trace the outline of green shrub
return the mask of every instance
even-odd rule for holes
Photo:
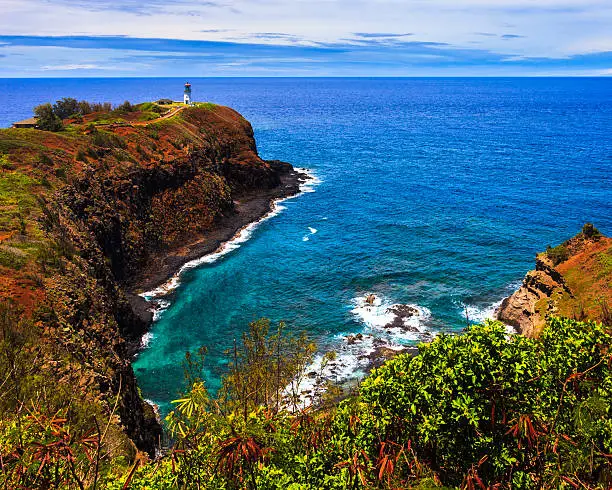
[[[158,105],[160,103],[146,102],[135,106],[137,110],[144,112],[152,112],[158,114],[165,112],[166,112],[167,109],[163,108]]]
[[[98,483],[106,489],[300,489],[428,489],[440,487],[540,489],[577,488],[612,488],[612,363],[610,359],[611,332],[598,323],[552,318],[538,340],[507,334],[503,325],[494,321],[468,328],[462,335],[440,335],[428,344],[422,344],[417,356],[401,355],[376,370],[363,382],[359,396],[348,398],[335,407],[292,412],[278,398],[293,376],[304,370],[312,359],[313,347],[302,337],[288,337],[282,324],[273,330],[267,320],[254,321],[244,339],[229,352],[230,370],[216,399],[209,394],[203,381],[204,356],[186,356],[185,371],[192,389],[175,402],[177,408],[166,418],[174,443],[173,450],[159,461],[126,468],[124,461],[116,460],[111,468],[105,466]],[[84,434],[61,421],[50,432],[45,418],[38,415],[21,428],[6,424],[0,427],[0,447],[20,446],[28,466],[22,480],[7,480],[11,484],[31,485],[39,480],[35,449],[38,438],[54,445],[58,434]],[[95,446],[73,437],[76,468],[74,475],[63,472],[70,459],[51,460],[65,482],[93,482],[86,470]],[[13,350],[23,356],[32,355],[15,337]],[[10,477],[14,461],[7,458]]]
[[[77,161],[87,162],[87,156],[86,152],[82,149],[79,149],[77,152],[75,157]]]
[[[56,169],[55,169],[54,173],[57,178],[64,180],[67,178],[67,169],[66,165],[63,165]]]
[[[53,160],[45,153],[40,153],[38,159],[38,163],[41,165],[46,167],[53,166]]]
[[[38,106],[34,108],[34,113],[38,120],[38,127],[43,130],[50,131],[59,131],[63,129],[63,124],[61,119],[55,114],[52,105],[47,103]]]
[[[64,98],[57,101],[53,106],[53,110],[56,116],[61,119],[65,119],[77,114],[80,113],[80,108],[79,103],[76,99],[72,98]]]
[[[4,154],[0,154],[0,168],[9,170],[13,170],[14,169],[14,165],[9,162],[8,155]]]
[[[587,238],[591,238],[598,237],[602,236],[601,232],[591,223],[587,223],[583,226],[582,230],[582,234]]]
[[[107,132],[98,130],[91,134],[91,140],[93,145],[104,148],[126,148],[126,143],[118,136],[112,133]]]
[[[553,248],[549,246],[547,247],[546,252],[547,257],[551,260],[554,266],[555,266],[569,259],[569,250],[565,244],[561,244]]]
[[[539,340],[507,335],[504,326],[495,322],[474,326],[461,335],[441,335],[429,344],[421,344],[418,356],[401,355],[374,371],[363,383],[360,396],[347,399],[334,410],[311,410],[304,412],[275,411],[261,389],[274,379],[274,370],[258,369],[267,356],[254,355],[253,348],[264,349],[269,324],[252,325],[251,338],[235,357],[249,362],[225,379],[223,392],[230,395],[213,401],[196,375],[191,392],[176,402],[178,408],[167,418],[179,450],[169,466],[167,458],[156,477],[170,488],[180,488],[189,482],[202,488],[286,488],[305,489],[388,488],[438,488],[441,484],[466,488],[560,488],[568,485],[607,489],[612,483],[609,455],[612,450],[612,367],[608,361],[612,335],[602,325],[552,318]],[[134,475],[135,488],[154,474],[145,466]]]
[[[412,450],[449,484],[460,485],[471,472],[490,485],[521,480],[521,488],[536,488],[543,480],[548,488],[556,488],[564,481],[586,481],[604,486],[612,482],[611,468],[606,456],[612,449],[612,374],[607,353],[612,337],[602,325],[562,319],[552,319],[539,340],[507,335],[502,324],[493,323],[472,327],[462,336],[439,335],[431,344],[423,345],[418,357],[401,356],[375,371],[364,383],[362,389],[363,409],[359,416],[363,424],[354,441],[374,459],[378,441],[390,441],[401,446],[410,441]],[[337,431],[343,432],[341,418]]]
[[[197,103],[195,104],[197,108],[208,110],[214,110],[218,105],[213,103],[207,102],[203,103]]]
[[[0,265],[9,268],[16,270],[21,270],[27,261],[27,255],[20,250],[12,247],[6,246],[0,246]]]
[[[119,112],[133,112],[138,109],[128,101],[126,100],[121,104],[117,106],[115,110]]]

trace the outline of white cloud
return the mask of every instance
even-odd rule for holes
[[[501,55],[509,63],[534,58],[554,58],[563,60],[576,55],[612,51],[612,0],[161,0],[0,0],[0,34],[5,35],[59,36],[126,36],[138,38],[150,38],[225,41],[274,45],[314,46],[320,43],[342,43],[354,38],[365,50],[370,43],[385,43],[391,53],[395,41],[412,41],[446,43],[457,49],[488,51]],[[93,47],[77,55],[75,48],[56,48],[59,57],[32,64],[47,72],[100,70],[127,52],[119,46],[108,52]],[[223,69],[253,66],[250,61],[227,59]],[[434,52],[410,54],[411,59],[443,57]],[[377,33],[409,33],[413,35],[397,38],[376,36]],[[18,62],[14,59],[3,58],[4,71],[8,71],[7,62]],[[397,54],[408,62],[409,55]],[[31,54],[32,60],[45,58]],[[131,71],[131,65],[125,64],[124,70]],[[278,65],[289,65],[290,62],[279,61]],[[151,53],[157,48],[152,41]]]
[[[388,0],[224,0],[215,1],[177,0],[143,2],[132,0],[0,0],[0,32],[6,35],[120,35],[182,39],[235,40],[274,44],[295,43],[295,39],[279,37],[262,38],[251,33],[282,32],[301,39],[319,42],[335,42],[358,32],[412,32],[417,40],[449,43],[458,46],[469,46],[476,38],[483,47],[508,54],[530,56],[561,56],[594,49],[598,46],[611,49],[610,43],[603,43],[612,28],[612,3],[608,0],[464,0]],[[504,34],[525,36],[507,41],[498,37]],[[494,33],[498,36],[479,37],[476,32]]]
[[[43,65],[40,69],[44,71],[61,71],[84,70],[107,70],[111,68],[100,65],[90,64],[66,64],[64,65]]]

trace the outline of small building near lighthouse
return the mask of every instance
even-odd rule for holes
[[[12,124],[13,129],[14,128],[37,128],[38,126],[38,119],[35,117],[34,117],[21,121],[16,122]]]
[[[185,82],[184,95],[184,103],[188,105],[192,103],[191,93],[192,94],[191,88],[191,84],[187,82],[186,84]]]

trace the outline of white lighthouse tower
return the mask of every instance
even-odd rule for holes
[[[190,83],[186,83],[185,85],[184,92],[184,103],[188,105],[192,103],[191,94],[191,85]]]

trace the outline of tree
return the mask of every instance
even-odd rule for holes
[[[65,119],[69,117],[80,113],[80,108],[79,103],[76,99],[72,98],[64,98],[57,101],[53,106],[53,111],[57,117],[61,119]]]
[[[122,112],[133,112],[137,109],[127,100],[123,102],[123,103],[116,107],[116,110]]]
[[[591,223],[587,223],[583,226],[582,231],[583,235],[587,238],[599,237],[601,236],[601,232]]]
[[[40,129],[48,131],[59,131],[63,129],[63,125],[62,121],[55,113],[51,104],[47,103],[38,106],[34,108],[34,113],[38,120],[38,125]]]

